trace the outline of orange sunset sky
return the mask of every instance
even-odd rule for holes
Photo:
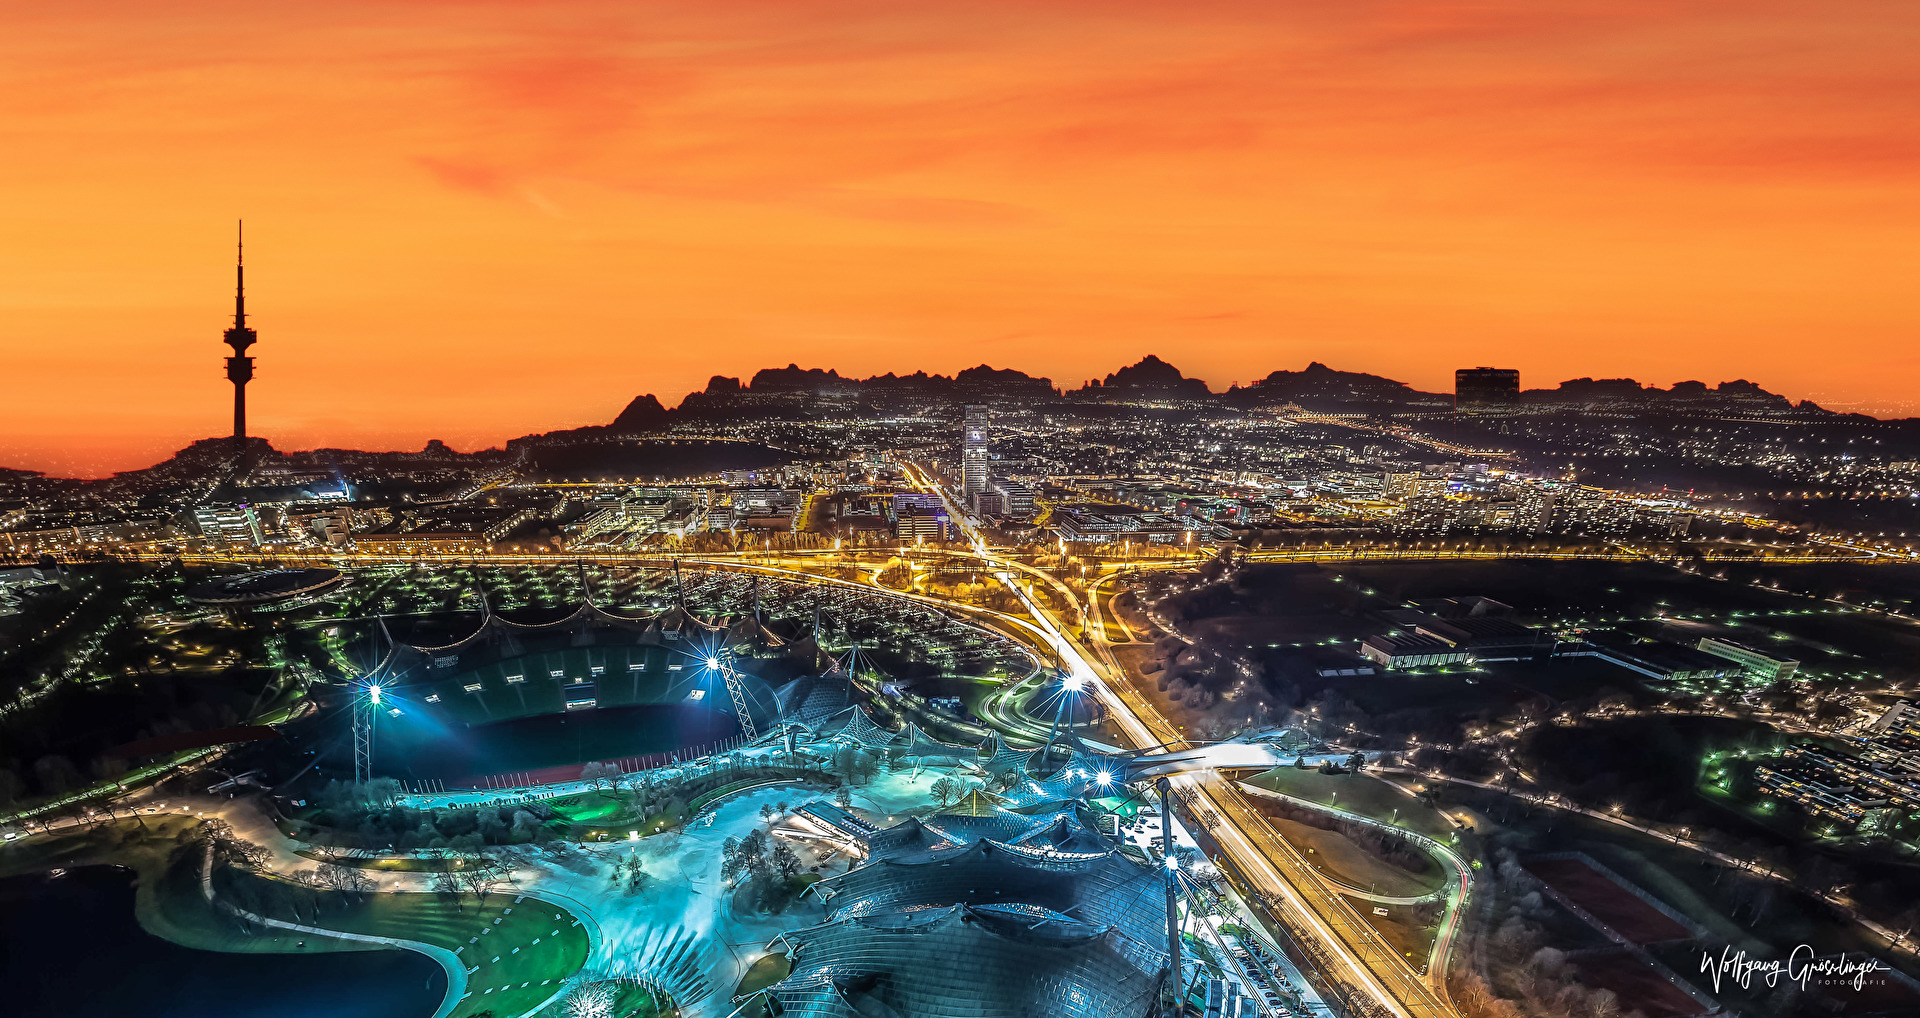
[[[1791,396],[1892,413],[1920,393],[1920,4],[1850,0],[1462,0],[1130,3],[1125,0],[529,2],[0,2],[0,464],[84,476],[141,466],[230,426],[220,335],[231,309],[233,220],[245,217],[258,376],[249,391],[252,430],[282,447],[416,448],[434,436],[466,450],[532,431],[607,421],[638,392],[674,403],[709,377],[793,362],[859,375],[993,363],[1075,384],[1153,352],[1220,388],[1315,359],[1446,390],[1457,366],[1518,366],[1529,388],[1577,376],[1755,381]]]

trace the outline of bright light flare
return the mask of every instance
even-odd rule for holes
[[[716,656],[708,656],[705,660],[705,667],[716,671],[719,667],[719,662]]]
[[[382,688],[377,685],[370,685],[368,688],[368,694],[372,703],[377,706],[382,703]]]
[[[576,987],[567,997],[563,1006],[567,1018],[613,1018],[618,1000],[618,992],[614,986],[605,982],[595,982]]]

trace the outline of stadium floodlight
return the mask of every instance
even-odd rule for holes
[[[704,660],[705,667],[711,670],[716,670],[720,667],[718,657],[709,655]]]
[[[1070,692],[1080,692],[1086,687],[1086,681],[1083,677],[1077,676],[1067,676],[1062,681],[1063,688]]]
[[[1165,858],[1165,868],[1170,871],[1178,871],[1180,867],[1178,860],[1174,857],[1170,855]]]
[[[1113,780],[1112,772],[1103,770],[1098,773],[1097,778],[1098,782],[1103,785],[1107,785],[1111,784]]]
[[[355,781],[363,783],[371,779],[371,763],[373,754],[375,721],[383,699],[382,686],[370,678],[363,687],[365,695],[353,704],[352,721],[354,747]]]

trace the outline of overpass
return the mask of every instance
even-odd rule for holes
[[[1123,772],[1127,781],[1149,781],[1160,777],[1212,770],[1266,770],[1292,762],[1291,758],[1284,758],[1276,748],[1266,743],[1230,741],[1159,751],[1162,747],[1145,750],[1137,750],[1123,754]]]

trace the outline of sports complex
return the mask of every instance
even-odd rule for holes
[[[366,569],[328,576],[245,574],[203,581],[206,608],[306,633],[331,664],[274,740],[253,752],[280,762],[235,777],[196,818],[230,826],[263,851],[226,853],[217,838],[161,867],[163,920],[189,946],[244,952],[405,950],[435,962],[433,1016],[912,1016],[1364,1014],[1319,975],[1323,965],[1262,916],[1273,904],[1215,868],[1209,805],[1166,779],[1192,771],[1258,771],[1301,756],[1298,733],[1270,733],[1268,741],[1132,751],[1140,739],[1116,726],[1111,699],[1032,624],[847,582],[675,564],[674,568]],[[261,794],[219,801],[251,784]]]

